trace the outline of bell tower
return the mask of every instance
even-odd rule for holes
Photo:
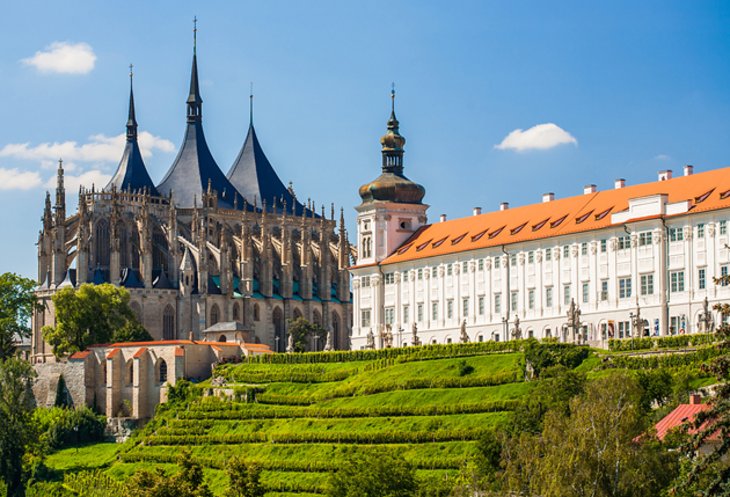
[[[356,265],[376,264],[386,258],[418,229],[427,223],[427,205],[421,202],[426,193],[424,187],[408,179],[404,174],[403,162],[405,139],[399,132],[399,123],[395,114],[395,90],[391,89],[391,113],[388,121],[386,134],[380,139],[382,156],[381,175],[371,182],[360,187],[359,192],[362,202],[357,208],[358,256]]]

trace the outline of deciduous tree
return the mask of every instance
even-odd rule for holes
[[[242,458],[234,457],[228,461],[226,470],[229,478],[229,486],[227,495],[234,497],[263,497],[265,492],[260,482],[260,468],[254,464],[247,464]]]
[[[411,497],[415,495],[418,489],[414,468],[403,458],[382,450],[377,450],[365,453],[357,452],[345,461],[339,469],[331,475],[327,491],[328,497]]]
[[[295,352],[303,352],[307,350],[308,342],[316,337],[321,341],[325,336],[324,329],[320,326],[307,320],[303,317],[299,317],[289,322],[288,332],[293,338]],[[322,347],[325,342],[321,342]]]
[[[33,290],[36,285],[35,281],[25,278],[13,273],[5,273],[0,276],[0,361],[14,355],[16,339],[24,338],[30,336],[30,318],[37,304]]]
[[[52,298],[56,314],[56,327],[44,326],[43,337],[52,346],[54,354],[59,357],[83,350],[90,345],[97,343],[152,340],[149,334],[139,323],[129,305],[130,299],[129,292],[124,288],[108,284],[95,285],[91,284],[83,284],[78,289],[64,288],[56,292]]]

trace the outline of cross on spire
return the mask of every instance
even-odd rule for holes
[[[251,82],[250,85],[250,93],[249,97],[250,101],[249,103],[250,117],[250,123],[252,126],[253,120],[253,101],[254,97],[253,92],[253,82]]]
[[[394,110],[395,94],[395,84],[396,83],[392,82],[391,87],[391,95],[392,111],[394,114]]]

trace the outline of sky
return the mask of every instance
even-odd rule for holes
[[[430,220],[468,216],[474,206],[495,211],[502,201],[514,206],[539,202],[543,193],[554,192],[557,198],[580,194],[587,183],[607,190],[618,177],[632,184],[656,180],[657,171],[693,164],[696,172],[730,165],[730,2],[618,1],[609,2],[493,1],[211,1],[42,2],[26,0],[4,4],[0,57],[0,221],[5,239],[0,244],[0,270],[37,277],[37,239],[45,191],[54,188],[56,160],[65,159],[69,208],[74,207],[79,184],[104,186],[122,155],[128,100],[128,64],[134,63],[135,102],[145,160],[152,179],[159,183],[172,162],[183,137],[192,48],[192,17],[198,17],[198,58],[206,139],[219,166],[226,173],[242,145],[248,125],[250,84],[254,89],[254,121],[261,144],[285,185],[291,180],[298,197],[344,208],[352,241],[358,187],[380,175],[380,144],[389,113],[391,82],[396,83],[396,111],[406,143],[405,174],[425,187]]]

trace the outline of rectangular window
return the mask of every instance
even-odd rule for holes
[[[371,324],[371,310],[369,309],[362,309],[361,312],[361,327],[369,327]]]
[[[453,299],[448,299],[447,302],[447,319],[453,319],[453,309],[454,305]]]
[[[608,280],[603,279],[605,280],[601,280],[601,285],[600,300],[603,301],[607,301],[608,299]]]
[[[510,266],[515,267],[517,264],[517,258],[516,254],[512,254],[509,256],[510,262]]]
[[[567,245],[566,244],[563,248],[563,258],[568,258],[570,254],[570,247]]]
[[[684,233],[683,228],[679,227],[671,227],[673,228],[669,228],[669,238],[671,242],[684,240]]]
[[[622,250],[629,249],[631,244],[629,235],[624,235],[622,236],[618,236],[617,238],[617,242],[618,250]]]
[[[462,317],[466,318],[467,317],[469,316],[469,299],[470,298],[466,297],[462,299]]]
[[[704,290],[706,287],[706,269],[701,267],[698,271],[698,286],[700,290]]]
[[[478,312],[480,316],[484,315],[485,309],[485,299],[484,295],[480,295],[479,297],[478,295]]]
[[[494,268],[496,269],[500,269],[501,265],[501,260],[500,256],[495,256],[494,259]]]
[[[453,265],[452,263],[448,263],[446,269],[446,274],[447,276],[451,276],[453,273]]]
[[[531,288],[528,291],[528,308],[532,311],[535,307],[535,289]]]
[[[390,272],[384,274],[384,280],[385,284],[393,284],[395,280],[394,275],[394,273]]]
[[[564,285],[564,305],[570,305],[571,301],[571,289],[570,285]]]
[[[403,322],[405,323],[409,323],[410,321],[409,305],[404,305],[402,309],[403,317]]]
[[[361,287],[366,287],[370,286],[370,277],[368,276],[363,276],[361,279]]]
[[[467,273],[468,271],[468,262],[463,262],[462,265],[462,273]]]
[[[670,290],[672,293],[679,292],[684,292],[684,271],[671,271],[670,274]]]
[[[619,321],[618,324],[618,332],[619,338],[623,338],[631,336],[630,335],[630,322],[628,321]]]
[[[437,321],[438,319],[438,301],[432,301],[431,306],[431,320],[433,321]]]
[[[435,279],[438,277],[438,269],[437,267],[433,267],[431,270],[431,276],[434,280]]]
[[[653,274],[645,274],[640,276],[641,291],[641,295],[652,295],[654,292],[653,280],[654,276]]]
[[[419,322],[423,322],[424,320],[424,314],[423,303],[418,303],[417,306],[417,321]]]
[[[727,286],[728,284],[728,277],[727,279],[728,273],[728,265],[722,265],[720,268],[720,275],[721,279],[720,284],[722,286]]]
[[[606,253],[607,251],[607,240],[605,239],[601,239],[600,242],[600,252],[602,253]]]
[[[516,291],[512,291],[510,295],[510,308],[512,312],[516,312],[517,311],[518,301],[518,292]]]
[[[527,259],[530,264],[534,263],[534,251],[530,251],[529,250]]]
[[[582,301],[584,304],[589,302],[589,283],[585,282],[582,285]]]
[[[385,324],[387,325],[391,325],[394,323],[395,319],[395,308],[393,307],[385,307],[384,312]]]
[[[545,261],[551,261],[552,259],[552,250],[553,249],[549,248],[545,250]]]
[[[423,269],[421,268],[420,267],[417,271],[417,278],[418,280],[422,280],[423,278]]]
[[[630,298],[632,294],[632,285],[631,278],[619,278],[618,282],[619,284],[619,298],[622,299]]]
[[[588,243],[586,242],[582,242],[581,245],[581,256],[587,256],[588,254]]]
[[[726,235],[727,233],[727,222],[726,220],[723,220],[719,221],[719,234],[722,235]]]
[[[697,224],[697,237],[700,238],[704,238],[705,234],[705,225],[704,223],[701,223]]]
[[[545,306],[548,307],[552,307],[553,305],[553,288],[551,287],[546,287],[545,292]]]
[[[652,232],[646,231],[647,232],[643,232],[639,233],[639,246],[647,246],[652,244]]]
[[[502,294],[498,293],[494,295],[494,312],[498,314],[501,313],[501,295]]]
[[[483,271],[484,269],[484,259],[479,259],[477,265],[477,267],[479,271]]]
[[[409,271],[406,270],[401,273],[402,281],[404,282],[408,282],[409,278]]]

